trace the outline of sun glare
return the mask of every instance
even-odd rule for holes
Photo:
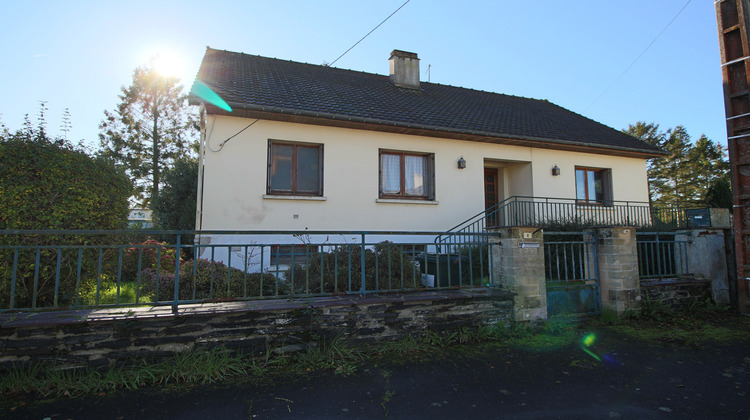
[[[172,52],[162,50],[156,53],[151,56],[151,64],[156,71],[162,75],[168,77],[175,77],[182,78],[185,72],[184,61],[180,56]]]

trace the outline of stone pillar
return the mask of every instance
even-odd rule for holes
[[[547,318],[546,284],[545,279],[543,234],[542,229],[534,227],[511,227],[490,229],[491,234],[496,232],[497,236],[491,236],[493,273],[494,278],[500,287],[516,294],[514,301],[514,320],[518,322],[525,321],[534,321]]]
[[[726,305],[730,304],[727,263],[724,233],[723,229],[702,228],[679,231],[675,237],[676,242],[686,242],[687,273],[693,274],[696,278],[710,280],[713,301],[719,304]]]
[[[597,256],[602,307],[612,309],[621,314],[630,309],[638,309],[640,300],[640,289],[636,235],[635,229],[631,227],[600,227],[588,232],[596,236],[597,248]]]

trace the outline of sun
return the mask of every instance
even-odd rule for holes
[[[163,76],[168,77],[176,77],[181,79],[185,72],[185,61],[180,55],[168,50],[161,50],[151,55],[150,64],[153,69]]]
[[[180,77],[184,71],[184,62],[178,55],[170,52],[161,51],[152,57],[152,66],[157,72],[163,76],[170,77]]]

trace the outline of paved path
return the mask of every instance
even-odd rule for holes
[[[301,377],[277,377],[271,387],[244,380],[218,385],[166,390],[141,390],[81,399],[63,399],[26,405],[0,415],[6,419],[310,419],[544,419],[552,418],[590,419],[671,419],[688,418],[721,419],[750,419],[750,344],[709,344],[697,349],[643,342],[605,331],[599,333],[591,351],[604,361],[599,363],[578,344],[542,351],[516,347],[458,346],[438,355],[409,357],[396,361],[372,360],[347,377],[327,371],[310,373]]]

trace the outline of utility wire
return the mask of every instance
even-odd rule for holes
[[[249,124],[245,127],[233,135],[223,141],[219,144],[219,148],[216,150],[212,149],[208,141],[206,142],[207,146],[210,151],[215,153],[221,151],[226,143],[237,136],[256,123],[261,119],[256,119],[256,120]],[[212,125],[212,129],[213,131],[213,127]]]
[[[685,9],[689,4],[693,0],[688,0],[685,4],[677,13],[672,19],[662,30],[621,74],[584,110],[584,114],[606,94],[637,62],[650,48],[658,39],[671,25]]]
[[[405,2],[386,18],[381,22],[374,28],[358,41],[337,58],[327,66],[332,66],[340,59],[361,42],[377,29],[384,23],[394,15],[411,0],[408,0]]]

